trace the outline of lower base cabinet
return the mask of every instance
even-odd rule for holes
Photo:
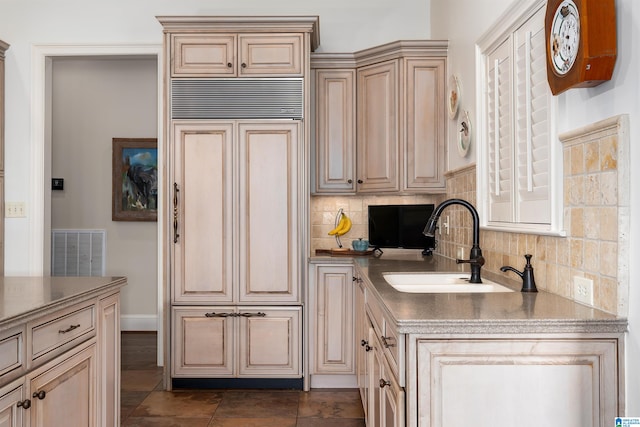
[[[82,303],[77,306],[47,315],[45,325],[58,323],[67,325],[67,319],[77,319],[73,313],[83,312],[97,305],[95,334],[91,335],[91,329],[86,333],[84,341],[82,335],[76,339],[80,342],[61,353],[53,346],[50,351],[61,354],[49,359],[45,353],[38,358],[45,360],[27,373],[0,387],[0,427],[117,427],[120,422],[120,353],[119,292],[98,299],[92,303]],[[75,329],[82,329],[86,325],[78,324],[66,330],[55,330],[55,335],[45,335],[42,339],[53,340]],[[39,325],[41,320],[37,319],[29,325]],[[33,333],[26,339],[28,348]],[[7,354],[0,354],[3,359]]]
[[[31,405],[27,417],[30,427],[84,427],[97,425],[97,404],[95,384],[96,372],[96,346],[94,342],[84,348],[31,373],[27,379],[27,395],[31,395]]]
[[[208,306],[210,307],[173,307],[173,338],[174,336],[172,374],[173,378],[232,378],[236,377],[255,378],[299,378],[303,375],[300,362],[301,348],[301,307]]]
[[[353,388],[355,384],[354,347],[354,282],[353,269],[352,265],[331,264],[311,265],[309,286],[310,348],[310,384],[312,388],[339,388],[344,387]]]
[[[617,341],[613,339],[503,339],[417,340],[417,393],[418,426],[434,426],[463,427],[470,425],[484,427],[499,425],[546,426],[556,425],[582,427],[609,426],[622,411],[619,398]]]
[[[365,277],[356,269],[355,303],[356,371],[364,408],[367,427],[452,427],[512,425],[531,427],[559,425],[573,427],[605,427],[611,425],[615,417],[624,416],[623,345],[624,335],[620,333],[586,333],[440,334],[397,334],[381,303],[370,289]]]
[[[405,403],[405,394],[403,388],[400,387],[397,380],[387,362],[383,350],[383,346],[374,329],[370,327],[369,342],[372,343],[373,350],[369,352],[369,361],[370,371],[369,378],[370,382],[369,387],[369,403],[367,423],[367,427],[404,427]]]

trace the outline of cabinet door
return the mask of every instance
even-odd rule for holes
[[[172,77],[228,77],[235,76],[237,71],[235,54],[236,48],[236,36],[232,34],[211,34],[205,35],[183,34],[172,34],[171,39],[171,47],[173,54],[171,68]]]
[[[28,389],[31,396],[31,407],[29,411],[30,427],[92,427],[97,426],[96,373],[96,344],[94,342],[80,350],[70,355],[68,353],[27,375]]]
[[[406,121],[405,126],[405,156],[404,177],[403,182],[404,190],[413,191],[445,189],[444,166],[445,154],[444,150],[445,132],[445,66],[445,59],[407,59],[405,63],[405,75],[404,108]]]
[[[358,276],[355,288],[355,349],[356,355],[355,359],[357,383],[366,419],[368,411],[368,378],[367,374],[368,366],[368,354],[371,350],[368,333],[369,329],[369,323],[366,316],[365,297],[365,290],[360,278]]]
[[[500,425],[596,427],[610,425],[615,417],[624,412],[619,399],[620,394],[618,378],[619,367],[616,340],[478,340],[435,341],[421,340],[417,341],[418,371],[418,426],[433,426],[461,427],[470,425],[484,427]]]
[[[119,293],[100,300],[98,308],[98,327],[97,338],[99,346],[98,378],[98,389],[99,412],[98,417],[100,425],[114,427],[119,426],[120,414],[120,354],[120,295]]]
[[[382,376],[383,354],[375,331],[373,327],[369,327],[369,342],[373,350],[368,352],[369,356],[368,366],[369,370],[368,375],[368,398],[369,406],[368,410],[367,427],[387,427],[383,425],[382,408],[383,401],[379,386],[379,380]]]
[[[357,188],[359,192],[373,192],[400,191],[399,181],[398,158],[400,135],[398,120],[399,116],[398,83],[398,72],[399,64],[398,60],[393,60],[358,69],[357,94],[357,153],[357,168],[358,184]]]
[[[293,377],[298,378],[302,375],[300,359],[302,353],[301,340],[301,307],[284,308],[264,307],[241,307],[239,311],[239,358],[238,375],[250,377],[272,377],[276,378]]]
[[[172,377],[192,377],[196,378],[227,377],[234,375],[234,338],[233,321],[236,310],[232,307],[218,306],[220,307],[188,307],[174,308],[172,318],[172,335],[174,339],[172,363]]]
[[[355,144],[356,138],[355,115],[356,107],[355,70],[336,70],[331,69],[315,71],[315,167],[315,193],[354,193],[356,189],[355,177]]]
[[[302,34],[260,34],[244,35],[240,34],[239,39],[240,62],[238,76],[257,76],[264,75],[268,76],[283,75],[290,76],[294,75],[303,76],[302,54],[303,38]]]
[[[313,292],[313,338],[315,352],[313,369],[313,373],[336,374],[353,374],[354,325],[353,298],[354,291],[352,266],[334,266],[322,265],[316,267],[315,288],[310,292]]]
[[[233,228],[233,198],[232,194],[233,154],[233,124],[204,122],[176,122],[174,126],[174,177],[173,199],[174,205],[173,286],[173,303],[192,303],[209,304],[213,302],[232,302],[233,258],[232,250]]]
[[[239,302],[271,302],[275,303],[298,302],[300,281],[299,272],[298,232],[299,222],[298,191],[301,180],[298,167],[299,123],[271,122],[258,123],[239,123],[239,178],[238,182],[239,206],[238,220],[239,224]]]
[[[22,427],[26,412],[24,411],[29,411],[30,399],[25,399],[25,388],[22,378],[12,383],[0,388],[0,427]],[[27,408],[17,406],[19,402],[23,402],[28,400]]]
[[[381,409],[382,413],[380,418],[384,420],[384,427],[405,427],[405,402],[404,398],[405,394],[403,389],[399,385],[392,372],[388,369],[388,365],[383,364],[382,374],[378,385],[381,395]]]

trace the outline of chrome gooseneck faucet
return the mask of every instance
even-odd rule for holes
[[[471,213],[473,220],[473,242],[469,258],[466,260],[456,259],[456,263],[470,263],[471,272],[470,283],[482,283],[481,276],[481,268],[485,263],[479,243],[479,216],[477,210],[467,201],[460,199],[448,199],[437,206],[426,224],[423,234],[430,237],[434,237],[437,223],[443,210],[450,205],[455,204],[463,206]]]

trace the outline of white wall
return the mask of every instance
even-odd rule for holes
[[[29,212],[29,202],[38,183],[31,182],[35,169],[44,167],[31,161],[41,139],[32,133],[35,106],[31,103],[34,96],[32,82],[33,46],[57,44],[85,45],[162,44],[162,29],[155,16],[168,15],[319,15],[320,22],[321,51],[349,52],[400,39],[425,38],[429,36],[429,0],[327,0],[320,2],[308,2],[296,0],[236,0],[232,2],[214,2],[203,0],[140,0],[133,2],[125,0],[114,0],[107,2],[88,2],[80,0],[62,0],[56,1],[35,0],[26,2],[14,1],[4,2],[0,16],[0,38],[11,45],[6,55],[6,84],[5,177],[6,201],[27,201],[27,218],[7,220],[5,240],[5,272],[9,275],[28,274],[33,271],[30,260],[42,258],[41,236],[40,213]]]
[[[123,276],[128,277],[128,286],[123,288],[121,313],[127,320],[122,326],[137,329],[155,328],[157,289],[157,223],[112,221],[112,137],[141,138],[157,138],[157,58],[63,57],[52,60],[52,132],[51,169],[53,177],[64,178],[64,190],[51,192],[51,229],[106,229],[106,275]]]
[[[558,132],[563,133],[603,119],[622,114],[628,114],[630,119],[630,165],[640,165],[640,149],[637,143],[640,133],[637,128],[640,118],[640,85],[637,80],[640,73],[640,57],[637,53],[637,46],[640,41],[640,3],[636,0],[616,0],[618,55],[613,79],[594,88],[572,89],[558,96]],[[432,38],[450,38],[450,73],[460,74],[463,85],[462,108],[475,111],[475,41],[511,4],[511,0],[433,0],[432,5],[431,24]],[[626,358],[627,416],[640,416],[640,307],[640,287],[634,285],[640,272],[640,264],[631,262],[629,274],[631,278],[629,300],[629,332],[626,344]],[[620,230],[621,233],[630,233],[630,260],[638,259],[640,255],[640,228],[633,219],[639,217],[640,201],[640,192],[632,186],[630,206],[632,222],[630,230]],[[475,150],[472,149],[468,158],[460,159],[454,149],[449,152],[449,168],[454,169],[462,165],[475,162]],[[640,169],[631,167],[630,183],[640,182]],[[458,131],[450,129],[450,138]],[[450,139],[449,147],[455,147]]]

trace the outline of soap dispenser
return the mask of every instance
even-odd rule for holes
[[[524,255],[526,260],[526,264],[523,271],[521,272],[517,270],[510,266],[504,266],[499,269],[503,272],[512,271],[519,275],[523,279],[523,284],[521,292],[538,292],[535,283],[533,268],[530,261],[533,255],[529,254]]]

